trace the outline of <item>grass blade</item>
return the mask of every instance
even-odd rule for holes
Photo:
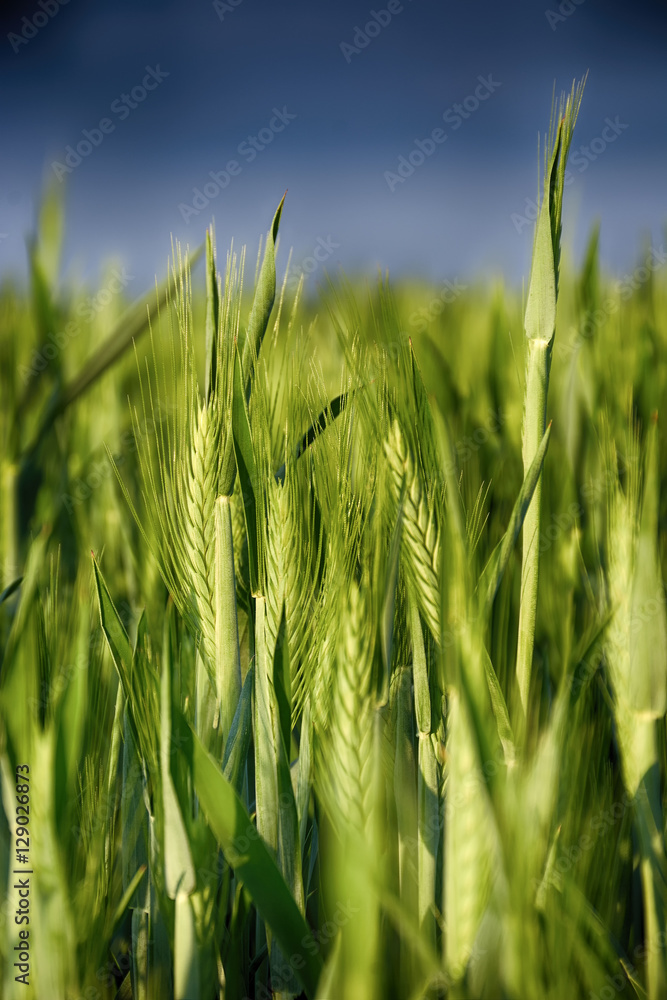
[[[195,790],[200,804],[221,847],[236,876],[246,886],[263,918],[280,944],[284,954],[291,957],[292,965],[308,997],[315,997],[321,966],[317,945],[275,862],[264,844],[238,796],[195,734],[183,719],[183,732],[188,735],[184,742],[184,750],[189,757]]]

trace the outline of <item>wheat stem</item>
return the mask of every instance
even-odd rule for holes
[[[539,574],[539,538],[542,488],[541,474],[524,520],[523,531],[523,551],[517,661],[516,669],[520,698],[524,714],[527,713],[534,644]],[[541,340],[530,339],[527,344],[528,351],[526,389],[527,406],[524,421],[523,446],[523,459],[525,474],[529,469],[546,430],[546,408],[551,350],[549,344]]]

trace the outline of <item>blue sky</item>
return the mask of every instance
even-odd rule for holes
[[[284,266],[290,246],[296,266],[326,243],[311,283],[340,264],[349,272],[387,268],[392,276],[421,275],[432,279],[503,276],[517,284],[528,276],[532,235],[528,215],[537,190],[537,134],[547,128],[553,86],[563,90],[588,69],[589,76],[574,144],[564,217],[564,241],[578,260],[593,220],[600,219],[603,263],[620,275],[640,257],[645,236],[664,244],[667,204],[667,4],[655,2],[618,3],[613,0],[519,0],[513,3],[440,3],[416,0],[269,3],[264,0],[133,2],[36,0],[3,4],[0,23],[2,147],[0,201],[0,274],[25,275],[25,246],[44,176],[63,177],[67,209],[65,274],[96,283],[106,259],[125,261],[137,295],[165,270],[172,235],[195,246],[214,217],[219,250],[246,242],[252,258],[283,191],[287,189],[279,263]],[[66,161],[66,150],[83,142],[86,155]]]

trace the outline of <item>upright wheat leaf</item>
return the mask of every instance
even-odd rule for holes
[[[557,108],[553,109],[549,140],[545,162],[544,191],[536,227],[530,283],[524,323],[526,336],[526,380],[523,437],[524,477],[528,474],[546,430],[546,407],[553,343],[555,333],[559,270],[562,202],[568,153],[583,91],[583,83],[573,88],[567,98],[563,95]],[[516,671],[522,708],[525,716],[527,711],[534,645],[539,567],[538,541],[541,505],[541,475],[524,521],[520,617]]]

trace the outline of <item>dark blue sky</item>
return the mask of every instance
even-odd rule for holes
[[[220,249],[247,241],[251,259],[284,190],[288,188],[279,261],[284,267],[290,246],[297,264],[319,247],[329,270],[388,267],[392,275],[419,274],[432,278],[504,275],[515,283],[528,275],[533,226],[521,221],[536,194],[537,134],[547,128],[552,88],[564,89],[588,69],[589,77],[573,145],[572,178],[566,194],[564,240],[579,256],[592,220],[600,218],[602,255],[607,267],[620,273],[639,258],[646,233],[663,245],[667,218],[667,4],[644,2],[521,0],[509,3],[372,0],[276,3],[254,0],[180,2],[48,0],[3,4],[0,16],[1,117],[0,274],[25,274],[25,242],[44,175],[90,132],[100,143],[64,176],[67,208],[66,271],[95,283],[108,257],[123,259],[134,278],[127,291],[134,296],[164,272],[172,235],[195,246],[213,215]],[[231,161],[236,162],[225,186],[194,212],[182,208]],[[440,143],[428,142],[417,150],[436,128]]]

